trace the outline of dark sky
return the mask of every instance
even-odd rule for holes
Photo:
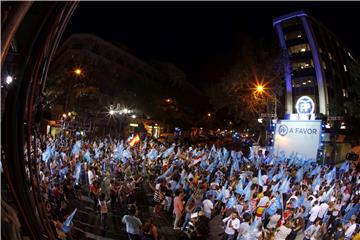
[[[216,81],[234,60],[234,54],[241,44],[241,38],[245,36],[256,39],[261,39],[270,44],[275,39],[272,29],[272,22],[273,18],[293,11],[304,10],[319,20],[335,33],[352,49],[356,56],[360,57],[360,4],[356,2],[81,2],[73,16],[64,35],[65,38],[74,32],[87,33],[93,33],[111,42],[121,42],[129,47],[129,51],[141,59],[148,60],[154,59],[173,63],[182,69],[189,76],[189,80],[198,85],[202,85],[208,81]]]

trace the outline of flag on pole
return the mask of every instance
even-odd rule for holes
[[[334,166],[332,170],[328,173],[325,175],[325,179],[326,179],[328,185],[330,185],[330,184],[336,177],[336,167]]]
[[[79,161],[76,165],[75,170],[76,168],[75,173],[75,182],[77,186],[79,183],[80,176],[81,170],[81,164]]]
[[[139,142],[140,142],[140,138],[138,134],[137,133],[134,137],[129,140],[128,144],[132,147]]]
[[[258,182],[258,185],[263,186],[264,186],[264,184],[261,173],[261,171],[259,168],[258,173],[258,180],[257,178]]]
[[[81,148],[81,140],[79,140],[73,145],[72,152],[72,156],[73,156],[79,153]]]
[[[71,224],[77,210],[77,207],[67,218],[63,224],[63,226],[62,230],[66,233],[70,232],[71,228]]]
[[[280,180],[276,185],[272,185],[271,187],[272,193],[273,194],[278,191],[279,186],[280,184]]]
[[[188,166],[191,167],[195,165],[203,160],[205,160],[207,157],[206,152],[205,152],[199,156],[195,158],[193,158],[193,162]]]
[[[252,183],[250,180],[249,182],[245,189],[244,188],[245,196],[244,200],[246,201],[250,201],[251,195],[251,187]]]
[[[285,178],[279,189],[279,192],[283,193],[287,193],[289,191],[290,187],[290,178]]]
[[[245,194],[244,193],[243,187],[241,179],[239,179],[239,181],[236,187],[236,188],[235,192],[241,195]]]
[[[333,185],[326,193],[321,200],[326,202],[331,200],[331,196],[333,192],[335,185]]]
[[[296,177],[295,182],[299,183],[302,182],[303,178],[304,171],[302,167],[299,169],[298,170],[296,174]]]

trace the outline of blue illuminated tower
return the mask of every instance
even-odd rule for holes
[[[326,27],[311,16],[302,11],[298,11],[274,19],[273,25],[277,33],[280,44],[285,56],[285,81],[286,85],[285,104],[285,114],[290,115],[299,112],[299,107],[296,103],[304,104],[301,98],[306,99],[308,107],[310,102],[314,103],[313,115],[320,113],[329,116],[342,115],[346,114],[343,104],[349,96],[348,90],[351,86],[349,73],[348,69],[351,62],[357,62],[354,58],[350,51],[338,37]]]

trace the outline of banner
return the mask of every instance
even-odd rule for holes
[[[303,157],[307,159],[317,159],[317,152],[320,144],[321,130],[321,121],[319,120],[296,121],[292,120],[279,120],[276,126],[274,148],[274,152],[275,156],[280,156],[283,151],[287,157],[293,154],[299,154]]]

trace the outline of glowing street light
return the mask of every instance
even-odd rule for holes
[[[65,113],[61,116],[64,118],[68,117],[67,116],[67,114]]]
[[[114,115],[115,111],[114,113],[114,110],[110,110],[109,113],[110,115]]]
[[[208,113],[207,116],[210,117],[212,116],[211,113]]]
[[[130,116],[134,119],[136,118],[136,115],[134,115]]]
[[[12,76],[8,75],[6,78],[6,84],[10,84],[14,81],[13,80]]]
[[[258,85],[256,86],[256,90],[258,93],[262,93],[264,91],[264,87],[262,85]]]
[[[75,74],[79,76],[80,75],[82,74],[82,70],[80,68],[76,68],[74,71]]]
[[[171,101],[171,100],[172,99],[168,98],[164,100],[168,103],[172,102]]]

